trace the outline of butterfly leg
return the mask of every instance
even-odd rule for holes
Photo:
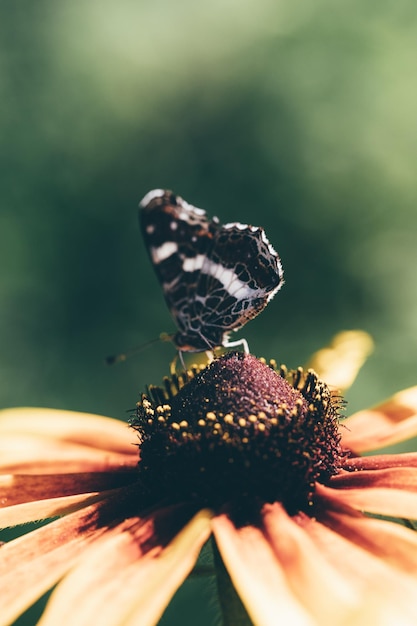
[[[230,342],[228,341],[223,344],[223,347],[227,348],[231,348],[239,346],[242,346],[245,354],[249,354],[249,347],[247,341],[243,338],[238,340]]]
[[[185,372],[187,368],[184,359],[183,352],[180,350],[179,350],[177,355],[182,367]]]
[[[206,350],[205,353],[207,358],[208,364],[212,363],[212,362],[214,359],[214,351],[212,350]]]

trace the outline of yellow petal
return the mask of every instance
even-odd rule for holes
[[[109,451],[43,436],[21,433],[9,433],[0,431],[0,472],[5,473],[60,473],[96,471],[100,471],[136,465],[139,459],[137,449],[132,446],[132,450],[129,454]]]
[[[364,410],[353,415],[343,422],[346,427],[342,429],[342,444],[357,453],[368,451],[394,444],[417,435],[417,385],[397,393],[388,400],[372,409]]]
[[[127,424],[111,418],[84,413],[44,408],[23,408],[6,409],[0,412],[0,438],[5,434],[31,434],[80,444],[104,450],[125,454],[135,454],[134,444],[138,442],[136,435],[128,428]]]
[[[363,331],[358,330],[342,331],[336,335],[329,346],[316,352],[307,366],[314,369],[320,378],[326,382],[329,386],[341,391],[348,389],[353,383],[360,369],[373,350],[373,341],[369,334]]]
[[[417,496],[414,490],[409,491],[399,488],[378,488],[380,487],[334,489],[318,484],[316,493],[321,497],[328,498],[333,502],[347,505],[358,510],[376,514],[413,519],[417,519]]]
[[[0,626],[8,626],[35,601],[49,589],[69,570],[76,560],[83,552],[88,542],[94,537],[102,533],[103,529],[99,527],[99,519],[97,515],[98,505],[93,505],[87,508],[64,517],[1,546],[0,571],[1,605],[0,616]]]
[[[158,535],[148,536],[142,546],[133,528],[128,529],[123,526],[110,531],[87,552],[79,566],[74,569],[56,589],[38,626],[90,626],[95,623],[104,626],[122,625],[127,626],[144,626],[156,624],[170,599],[194,565],[200,550],[210,534],[210,512],[201,510],[165,548],[158,546]]]
[[[136,594],[124,626],[136,626],[140,623],[149,626],[156,623],[162,615],[161,609],[165,609],[176,591],[190,573],[196,562],[199,553],[211,534],[211,528],[210,523],[212,515],[210,511],[203,510],[195,516],[185,528],[167,547],[159,558],[160,563],[148,572],[144,572],[137,576],[137,583],[141,588],[140,597]]]
[[[254,624],[258,626],[275,626],[279,623],[294,626],[312,626],[314,622],[294,595],[288,585],[284,572],[269,543],[260,529],[250,526],[238,528],[224,515],[212,519],[213,531],[223,560],[233,583]]]

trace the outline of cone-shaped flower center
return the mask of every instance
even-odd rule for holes
[[[250,355],[229,352],[198,373],[188,373],[184,378],[167,379],[165,389],[153,388],[138,405],[137,416],[132,425],[139,432],[141,443],[139,470],[142,487],[157,497],[177,500],[194,499],[213,508],[225,506],[236,512],[259,510],[259,504],[279,500],[291,511],[306,508],[311,501],[316,481],[325,481],[338,470],[340,459],[338,420],[338,403],[333,400],[327,386],[312,372],[305,373],[300,369],[288,375],[285,368],[277,369]]]

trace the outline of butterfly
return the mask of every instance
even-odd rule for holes
[[[152,263],[163,290],[166,302],[178,329],[172,340],[180,352],[212,351],[215,347],[236,345],[241,342],[230,343],[228,338],[231,331],[236,331],[261,312],[283,284],[283,271],[280,258],[268,240],[262,228],[234,222],[221,225],[218,218],[208,219],[204,210],[194,207],[170,190],[155,189],[146,194],[140,203],[140,220],[143,237]]]

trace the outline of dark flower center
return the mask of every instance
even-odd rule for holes
[[[206,368],[166,380],[165,388],[153,387],[138,405],[136,418],[132,424],[140,435],[140,484],[152,497],[178,501],[193,499],[204,505],[217,509],[224,507],[236,512],[255,510],[265,502],[282,501],[290,512],[307,508],[311,502],[316,481],[325,482],[338,471],[341,455],[338,421],[340,403],[333,399],[327,386],[311,371],[305,373],[301,368],[288,374],[285,367],[278,368],[252,356],[240,353],[229,353],[217,359]]]

